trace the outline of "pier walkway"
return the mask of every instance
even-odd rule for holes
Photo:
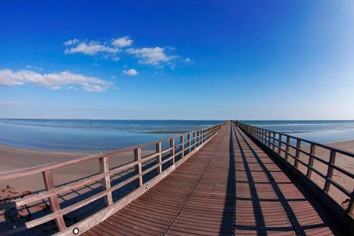
[[[86,235],[236,235],[349,235],[345,225],[336,218],[326,205],[301,181],[262,149],[244,133],[241,129],[230,122],[225,124],[222,129],[214,138],[174,171],[131,203],[99,224],[84,233]]]

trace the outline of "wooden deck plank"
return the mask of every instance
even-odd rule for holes
[[[285,172],[260,148],[240,130],[228,123],[218,135],[192,157],[163,180],[129,205],[89,231],[85,235],[100,234],[113,234],[116,232],[123,235],[226,235],[297,235],[301,234],[316,235],[343,235],[347,233],[341,222],[337,221],[329,211],[300,181]]]

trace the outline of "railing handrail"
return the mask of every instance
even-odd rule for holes
[[[248,126],[255,127],[263,130],[268,131],[286,136],[287,136],[293,139],[300,140],[307,143],[316,145],[317,146],[330,150],[334,150],[337,152],[354,158],[354,153],[338,148],[329,146],[325,144],[317,142],[302,138],[291,135],[288,134],[288,133],[271,130],[269,129],[261,128],[257,126],[251,125],[237,121],[238,123],[247,125]]]
[[[223,124],[224,122],[205,128],[197,130],[191,131],[159,140],[136,145],[127,147],[104,153],[93,154],[78,158],[70,161],[62,162],[58,162],[46,164],[28,168],[16,170],[4,171],[0,171],[0,180],[6,180],[25,176],[43,172],[60,168],[80,163],[102,158],[104,157],[108,157],[124,153],[138,148],[142,148],[154,145],[157,143],[165,142],[173,138],[178,138],[182,135],[186,135],[206,130]]]
[[[284,152],[284,160],[289,163],[288,159],[289,157],[293,158],[294,162],[292,165],[293,168],[298,169],[298,163],[302,164],[307,170],[306,174],[301,172],[301,174],[313,183],[317,185],[311,178],[312,170],[324,180],[324,185],[322,191],[335,201],[332,196],[329,196],[329,187],[334,186],[349,198],[349,203],[346,211],[351,214],[354,212],[354,190],[349,190],[335,180],[333,180],[333,170],[336,170],[354,181],[354,175],[343,168],[338,166],[335,164],[336,154],[337,153],[353,158],[354,158],[354,153],[346,151],[319,143],[300,138],[281,132],[266,129],[236,121],[235,124],[245,132],[252,136],[276,154],[281,157],[281,152]],[[329,151],[329,162],[318,157],[315,153],[315,149],[316,145]],[[314,168],[313,164],[313,160],[319,161],[327,167],[326,174],[321,173],[318,169]],[[310,150],[308,153],[301,149],[301,143],[303,142],[310,144]],[[309,159],[308,163],[306,163],[300,159],[300,153],[306,154]],[[295,146],[290,144],[290,138],[297,142]],[[289,146],[295,151],[295,155],[290,153]],[[285,143],[282,138],[287,138]],[[283,143],[286,149],[283,149]],[[279,152],[275,152],[276,149]]]

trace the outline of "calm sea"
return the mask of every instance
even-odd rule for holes
[[[189,131],[204,128],[221,122],[223,121],[175,120],[60,120],[26,119],[0,119],[0,144],[16,147],[43,150],[66,151],[78,151],[95,152],[112,150],[165,138],[176,135],[182,131]],[[246,123],[267,129],[288,133],[295,136],[323,143],[350,140],[354,140],[354,121],[243,121]]]
[[[176,120],[55,120],[33,119],[0,119],[0,144],[14,147],[27,148],[41,150],[68,151],[77,151],[94,152],[107,151],[158,140],[168,137],[174,136],[183,131],[189,131],[202,129],[222,122],[223,121],[206,121],[190,120],[186,121]]]

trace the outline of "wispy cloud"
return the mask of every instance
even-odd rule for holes
[[[121,47],[119,48],[130,46],[132,45],[133,41],[126,36],[126,37],[121,38],[114,40],[111,44],[114,46]]]
[[[64,88],[73,89],[77,86],[86,91],[93,92],[102,92],[114,85],[110,82],[99,79],[94,77],[90,77],[80,74],[72,73],[68,71],[65,71],[58,73],[41,74],[30,70],[24,70],[14,71],[7,69],[3,69],[5,70],[0,70],[0,86],[20,86],[26,84],[32,84],[56,90]]]
[[[104,42],[93,41],[74,39],[69,40],[63,43],[66,47],[65,51],[64,49],[65,54],[82,54],[90,56],[94,56],[114,61],[118,61],[122,58],[120,57],[130,55],[138,59],[140,64],[151,65],[158,67],[162,67],[165,65],[170,66],[171,68],[175,67],[176,61],[177,63],[177,58],[181,59],[181,57],[174,54],[173,52],[175,49],[171,47],[147,47],[135,48],[131,47],[134,41],[127,36],[123,37]],[[185,63],[189,63],[193,61],[189,58],[183,59]]]
[[[139,74],[137,70],[133,69],[128,69],[130,70],[123,70],[123,72],[122,73],[129,76],[135,76]]]
[[[77,39],[71,39],[73,40],[69,40],[65,42],[64,43],[65,46],[70,46],[78,44],[80,41]]]
[[[167,55],[166,50],[166,48],[156,47],[152,48],[144,47],[145,48],[140,48],[136,49],[132,48],[130,49],[126,49],[127,53],[135,55],[139,59],[139,63],[157,66],[161,66],[165,64],[172,66],[174,65],[173,60],[177,58],[177,56],[173,55]]]
[[[103,42],[83,40],[81,41],[77,39],[72,39],[63,43],[67,47],[64,51],[64,53],[69,54],[80,53],[85,55],[92,56],[99,55],[106,59],[111,59],[115,61],[119,61],[119,57],[115,57],[121,50],[120,48],[126,47],[132,45],[133,41],[126,36],[121,38],[111,40],[107,42]]]
[[[89,41],[91,42],[81,42],[74,45],[70,44],[71,47],[69,47],[63,51],[67,54],[81,53],[87,55],[92,56],[101,53],[105,55],[109,54],[114,55],[120,52],[120,49],[116,47],[112,47],[108,45],[93,41]],[[70,40],[64,43],[65,44],[69,42],[73,40]]]
[[[0,105],[8,105],[17,104],[21,104],[21,102],[17,101],[0,101]]]

